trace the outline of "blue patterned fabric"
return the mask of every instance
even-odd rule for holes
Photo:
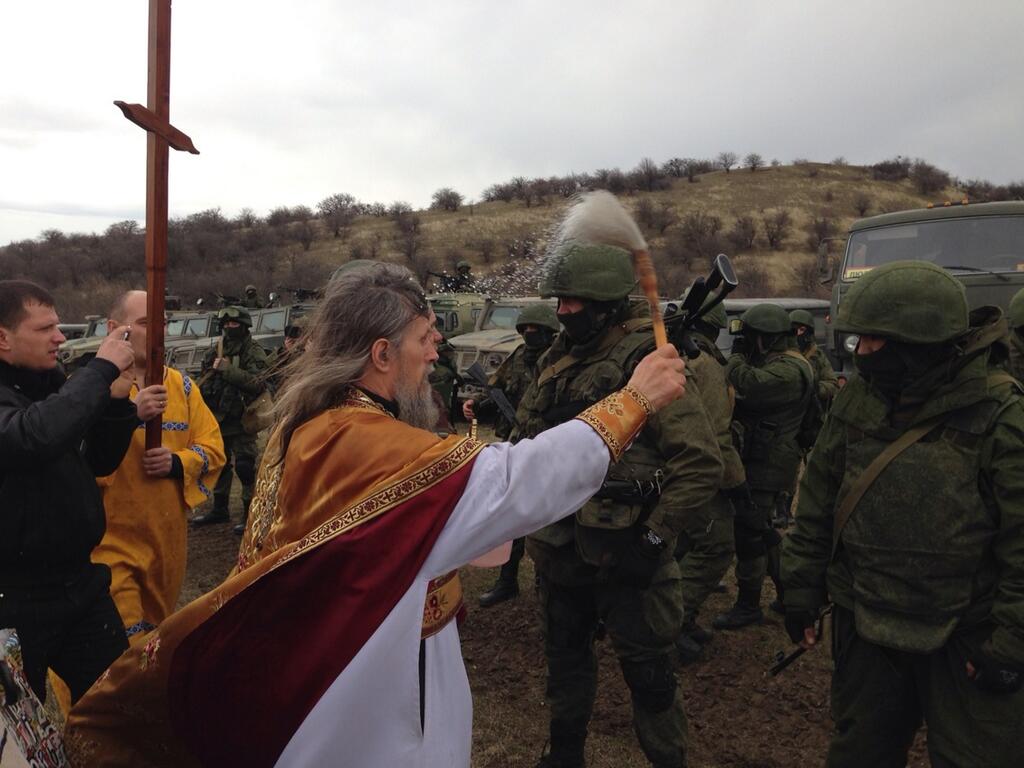
[[[191,395],[192,387],[192,381],[187,375],[183,375],[183,379],[184,391],[186,398]]]
[[[143,620],[125,628],[125,632],[128,637],[130,637],[136,634],[147,632],[157,628],[152,624]]]
[[[200,474],[200,478],[208,473],[209,465],[209,459],[204,449],[199,444],[191,444],[190,449],[202,458],[203,462],[202,468]],[[208,498],[212,497],[212,492],[204,485],[201,479],[197,479],[197,484],[201,492]]]

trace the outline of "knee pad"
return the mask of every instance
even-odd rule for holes
[[[247,455],[236,455],[234,458],[234,467],[236,473],[243,485],[251,485],[255,483],[256,468],[255,461],[255,456]]]
[[[667,655],[652,660],[641,662],[622,661],[621,665],[625,681],[637,706],[653,713],[666,711],[671,707],[674,701],[677,682]]]

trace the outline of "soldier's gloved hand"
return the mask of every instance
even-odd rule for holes
[[[667,543],[653,531],[641,525],[637,535],[622,555],[618,565],[612,573],[612,578],[618,583],[642,589],[649,587],[654,576],[660,565],[662,553]]]
[[[978,688],[988,693],[1002,695],[1015,693],[1021,688],[1024,678],[1020,670],[1011,667],[990,657],[979,648],[971,654],[968,670],[969,675],[974,683]],[[972,677],[970,673],[972,667],[974,672]]]
[[[784,621],[786,630],[792,642],[799,643],[805,639],[805,630],[814,628],[816,617],[810,611],[803,609],[795,609],[787,608]]]
[[[741,334],[733,337],[733,342],[730,353],[731,354],[748,355],[748,338]]]

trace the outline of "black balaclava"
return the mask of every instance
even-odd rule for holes
[[[554,334],[552,330],[547,328],[540,328],[536,330],[526,331],[521,334],[528,349],[538,351],[545,349],[550,346]]]
[[[810,348],[814,342],[814,335],[810,332],[806,332],[803,334],[796,336],[797,345],[800,351],[803,352]]]
[[[569,338],[575,346],[584,345],[594,340],[605,330],[618,320],[626,303],[625,299],[609,301],[585,301],[582,309],[577,312],[569,314],[558,313],[558,318]]]
[[[911,344],[888,339],[882,348],[870,354],[854,354],[854,361],[858,370],[865,379],[888,397],[895,398],[909,388],[916,385],[927,376],[933,383],[925,389],[933,389],[948,380],[952,362],[958,351],[953,343],[929,344]]]

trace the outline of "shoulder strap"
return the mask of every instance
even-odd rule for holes
[[[612,327],[609,331],[601,348],[608,349],[630,333],[643,327],[651,322],[649,318],[635,318]],[[553,377],[585,359],[577,357],[571,354],[567,354],[541,372],[536,382],[538,387],[542,386]]]
[[[948,414],[943,413],[929,419],[904,432],[899,438],[886,447],[866,468],[836,508],[833,529],[833,541],[830,561],[834,559],[842,531],[865,492],[895,458],[926,435],[945,420]]]

